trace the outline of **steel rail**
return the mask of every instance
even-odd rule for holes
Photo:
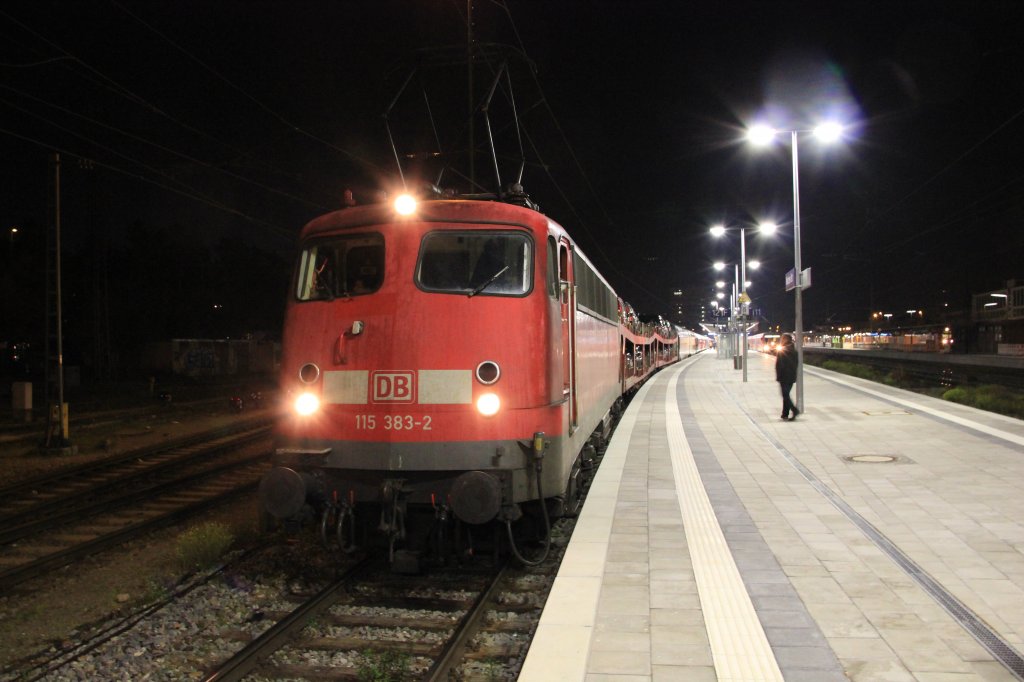
[[[244,550],[204,575],[178,584],[169,595],[146,604],[143,608],[134,611],[115,621],[106,623],[86,641],[78,643],[63,643],[62,648],[53,652],[47,652],[47,658],[31,667],[19,672],[21,682],[39,682],[61,668],[90,654],[103,645],[128,631],[147,618],[176,601],[181,599],[195,590],[210,583],[215,577],[224,575],[226,571],[267,547],[270,543],[263,543]]]
[[[75,415],[70,418],[70,424],[73,429],[89,428],[108,423],[122,423],[126,419],[150,416],[159,413],[176,415],[183,411],[179,408],[194,409],[203,409],[211,405],[223,405],[225,398],[221,396],[174,402],[171,406],[155,402],[138,407],[111,408],[107,409],[90,409],[90,404],[81,400],[75,401],[76,410]],[[0,443],[9,444],[39,439],[41,424],[36,421],[26,422],[6,421],[0,424]],[[0,418],[7,417],[14,420],[17,416],[12,409],[5,414],[0,412]],[[237,391],[229,390],[224,394],[246,393],[245,389]]]
[[[123,543],[128,540],[187,518],[240,494],[254,489],[258,486],[259,472],[254,472],[248,481],[229,490],[177,508],[169,512],[125,526],[69,548],[40,557],[27,563],[3,570],[0,574],[0,593],[4,593],[13,587],[39,574],[71,563],[75,560]]]
[[[107,477],[84,489],[76,485],[68,488],[67,494],[49,495],[47,499],[33,505],[29,504],[15,512],[0,517],[0,544],[8,543],[25,536],[22,529],[30,527],[38,528],[45,527],[49,522],[98,509],[108,501],[126,500],[131,496],[120,494],[125,487],[143,479],[166,475],[169,470],[173,473],[187,466],[194,466],[197,461],[214,456],[223,456],[235,448],[255,441],[265,436],[270,427],[262,427],[239,435],[225,436],[220,442],[210,443],[207,447],[185,446],[177,455],[172,451],[162,451],[152,463],[141,468],[134,468],[123,475],[112,478]],[[52,484],[48,492],[52,492],[76,482],[72,480],[61,484]],[[141,490],[160,490],[162,483]],[[103,470],[108,476],[112,473],[108,467]],[[112,492],[117,496],[113,500],[109,497]]]
[[[449,679],[451,670],[458,664],[464,653],[466,644],[473,636],[479,632],[479,625],[488,608],[492,603],[499,586],[511,568],[511,562],[507,561],[493,576],[489,585],[477,598],[472,606],[462,618],[452,636],[446,643],[441,653],[422,678],[423,682],[441,682]]]
[[[312,620],[338,600],[338,595],[360,572],[370,565],[372,559],[366,558],[351,567],[311,598],[292,611],[283,619],[271,627],[218,667],[218,669],[205,678],[203,682],[238,682],[259,665],[260,661],[283,647]]]
[[[72,521],[83,521],[88,517],[114,511],[135,502],[150,500],[157,495],[164,494],[225,472],[243,468],[267,460],[268,454],[264,452],[257,455],[253,455],[153,484],[113,498],[107,498],[83,505],[66,509],[45,518],[32,520],[16,527],[0,530],[0,545],[9,543],[53,529]]]
[[[268,430],[270,418],[261,418],[247,420],[230,426],[210,430],[162,443],[160,445],[134,449],[116,456],[63,469],[58,472],[27,478],[0,489],[0,499],[7,500],[13,496],[24,491],[54,485],[65,479],[75,479],[89,473],[103,471],[143,457],[150,457],[173,450],[204,443],[214,438],[227,437],[252,428]]]

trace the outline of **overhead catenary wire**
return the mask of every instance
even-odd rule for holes
[[[58,61],[62,67],[69,68],[67,62],[85,69],[85,73],[76,73],[81,77],[101,88],[105,89],[186,130],[212,142],[229,151],[237,157],[247,157],[252,153],[237,147],[203,130],[168,113],[152,102],[128,88],[77,56],[8,13],[0,9],[0,15],[6,18],[54,51],[59,52],[61,56],[38,61],[39,65]]]
[[[178,43],[115,0],[109,0],[113,5],[132,18],[190,59],[201,66],[228,86],[246,98],[272,117],[296,133],[321,144],[343,155],[367,168],[382,173],[383,168],[351,151],[338,146],[327,140],[306,130],[288,119],[270,107],[182,46]]]
[[[895,210],[906,201],[931,184],[969,156],[1024,114],[1024,108],[1016,112],[955,158],[912,190],[890,205],[888,209],[882,212],[879,217],[885,216]]]
[[[868,235],[868,228],[894,213],[907,202],[940,179],[995,137],[1004,131],[1024,115],[1024,109],[1019,109],[984,134],[934,173],[892,202],[884,209],[864,222],[855,239],[865,239]],[[872,247],[876,252],[882,254],[891,252],[922,237],[958,223],[962,220],[957,214],[964,214],[971,210],[976,211],[984,202],[1021,179],[1017,178],[1004,183],[981,198],[959,207],[954,214],[939,221],[932,221],[925,219],[927,225],[890,243]],[[872,240],[877,240],[877,236],[872,236]]]
[[[198,194],[194,194],[184,189],[165,184],[135,172],[101,161],[89,158],[96,166],[145,183],[156,186],[171,192],[200,202],[260,226],[270,228],[275,236],[286,239],[290,247],[295,237],[293,231],[255,217],[235,208],[208,198]],[[17,132],[0,126],[0,133],[35,145],[47,150],[57,152],[75,158],[87,158],[79,153]]]
[[[54,103],[44,100],[24,91],[0,83],[0,87],[32,101],[57,110],[65,114],[150,146],[199,166],[225,175],[236,180],[253,185],[272,193],[295,201],[310,207],[324,211],[332,210],[328,207],[314,202],[285,191],[251,179],[217,165],[207,162],[135,134],[131,132],[103,122]],[[8,106],[14,106],[25,113],[34,116],[38,115],[8,102]]]
[[[538,164],[571,214],[576,219],[575,225],[588,236],[595,252],[605,264],[605,270],[630,283],[638,290],[646,294],[659,304],[667,308],[674,304],[663,296],[654,292],[622,271],[606,251],[573,201],[553,174],[551,164],[545,161],[525,122],[520,122],[521,128],[533,153],[537,159]],[[539,100],[521,113],[528,111],[540,106],[545,108],[594,201],[610,227],[616,228],[616,224],[603,203],[566,134],[546,95],[535,70],[529,69],[533,81],[540,95]],[[520,35],[514,19],[505,1],[489,0],[492,4],[502,9],[505,13],[517,42],[519,51],[526,61],[532,63]],[[467,22],[471,19],[463,12],[457,3],[451,0],[463,22]],[[485,61],[493,72],[495,67],[485,56]]]
[[[59,57],[38,61],[39,65],[58,62],[67,69],[66,61],[85,69],[85,73],[76,73],[88,81],[121,97],[177,125],[186,130],[211,141],[240,157],[248,156],[249,152],[233,146],[216,137],[169,114],[148,100],[129,89],[61,46],[0,8],[0,15],[6,18],[49,48],[59,53]],[[282,193],[284,190],[278,190],[274,193]]]
[[[182,181],[175,178],[160,170],[100,143],[37,114],[33,114],[23,108],[1,99],[0,102],[31,115],[48,124],[83,140],[130,163],[134,163],[172,183],[176,183],[191,192],[190,196],[201,197],[206,204],[243,215],[243,213],[235,210],[216,200],[202,194],[195,188]],[[70,152],[72,156],[83,157],[83,155]],[[259,221],[259,222],[268,226],[272,224]]]

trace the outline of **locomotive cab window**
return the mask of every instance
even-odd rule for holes
[[[299,256],[297,267],[295,296],[301,301],[323,300],[369,294],[380,288],[384,274],[384,240],[380,234],[356,234],[315,241],[305,245]]]
[[[523,296],[532,290],[532,242],[528,236],[520,233],[504,233],[488,231],[459,232],[439,231],[425,235],[422,242],[416,271],[417,285],[425,291],[474,295]]]
[[[547,242],[547,257],[546,282],[549,296],[554,299],[558,297],[558,278],[557,255],[557,246],[554,238],[549,236]]]

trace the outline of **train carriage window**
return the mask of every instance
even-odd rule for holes
[[[311,242],[305,245],[299,255],[297,266],[295,295],[300,301],[331,300],[338,297],[348,297],[373,293],[382,286],[384,275],[384,240],[380,234],[354,234]]]
[[[574,270],[577,286],[577,308],[583,309],[594,315],[613,323],[618,319],[617,307],[617,299],[614,293],[600,278],[596,272],[578,253],[574,253]]]
[[[422,241],[416,272],[416,284],[426,291],[472,295],[523,296],[532,290],[532,242],[526,234],[485,231],[438,231],[427,234]]]

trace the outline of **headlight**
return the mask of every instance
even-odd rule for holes
[[[312,414],[318,410],[320,403],[319,399],[316,395],[309,393],[303,393],[295,400],[294,408],[299,415],[308,416]]]
[[[484,393],[477,399],[476,406],[481,415],[488,417],[495,415],[500,410],[500,399],[495,393]]]
[[[397,197],[394,203],[395,211],[400,215],[405,216],[409,216],[416,212],[417,204],[416,199],[407,194],[402,194]]]

